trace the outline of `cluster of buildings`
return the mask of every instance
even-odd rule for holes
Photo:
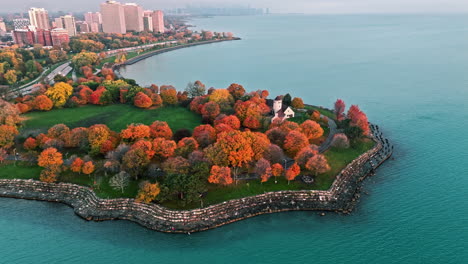
[[[29,13],[29,18],[19,18],[13,20],[14,28],[12,32],[13,39],[16,44],[20,46],[28,46],[38,43],[47,46],[59,46],[64,43],[68,43],[71,36],[75,36],[80,33],[98,32],[111,33],[119,33],[123,34],[130,31],[139,32],[145,31],[163,33],[165,32],[164,19],[164,15],[162,11],[158,10],[155,11],[145,10],[140,6],[134,3],[127,3],[123,4],[115,1],[106,1],[100,5],[100,12],[89,12],[84,14],[84,21],[76,21],[75,17],[71,15],[66,15],[58,17],[51,22],[47,11],[43,8],[30,8]],[[0,35],[6,31],[5,23],[0,20]]]

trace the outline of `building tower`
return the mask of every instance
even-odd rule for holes
[[[125,22],[126,30],[129,31],[141,32],[144,30],[143,19],[143,11],[142,7],[134,3],[126,3],[124,6]]]
[[[144,31],[152,32],[153,30],[152,11],[146,11],[144,12],[143,21]]]
[[[29,11],[29,16],[31,25],[36,27],[38,29],[43,29],[47,30],[51,28],[50,27],[48,12],[43,8],[31,8]]]
[[[156,32],[163,33],[165,32],[164,21],[164,15],[162,11],[158,10],[156,11],[154,11],[152,17],[153,27],[153,31]]]
[[[121,3],[114,1],[107,1],[100,5],[102,18],[102,22],[103,32],[108,33],[116,33],[125,34],[126,32],[124,9]]]
[[[62,28],[68,31],[69,36],[76,36],[77,33],[76,26],[75,18],[74,17],[70,15],[65,15],[67,16],[62,16],[58,18],[55,19],[56,26],[59,28]]]
[[[102,30],[102,18],[101,13],[97,12],[93,13],[94,12],[88,12],[84,14],[85,20],[86,23],[88,24],[90,32],[101,32]]]

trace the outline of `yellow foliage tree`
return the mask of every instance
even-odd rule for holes
[[[139,192],[136,198],[136,201],[139,202],[149,203],[153,201],[157,196],[160,192],[159,184],[158,183],[152,184],[148,182],[145,182]]]
[[[56,107],[60,107],[64,105],[73,92],[73,87],[70,85],[66,83],[62,82],[58,82],[52,87],[47,90],[45,94],[54,102],[54,106]]]

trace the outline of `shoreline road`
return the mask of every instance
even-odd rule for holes
[[[335,121],[333,119],[329,118],[328,118],[328,123],[330,130],[329,134],[327,138],[324,143],[320,145],[319,150],[320,153],[323,153],[331,147],[331,144],[334,136],[337,132],[337,125]]]
[[[53,81],[54,77],[59,74],[65,76],[72,70],[72,66],[71,68],[70,63],[69,61],[61,65],[60,65],[46,76],[43,79],[44,82],[53,84]],[[31,92],[36,86],[38,82],[36,82],[28,86],[22,88],[14,92],[19,92],[23,94],[27,94]]]

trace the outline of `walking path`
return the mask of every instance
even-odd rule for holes
[[[329,118],[328,119],[328,124],[330,129],[329,134],[325,142],[320,145],[319,150],[320,153],[323,153],[331,147],[331,144],[334,136],[338,131],[336,122],[333,119]]]

